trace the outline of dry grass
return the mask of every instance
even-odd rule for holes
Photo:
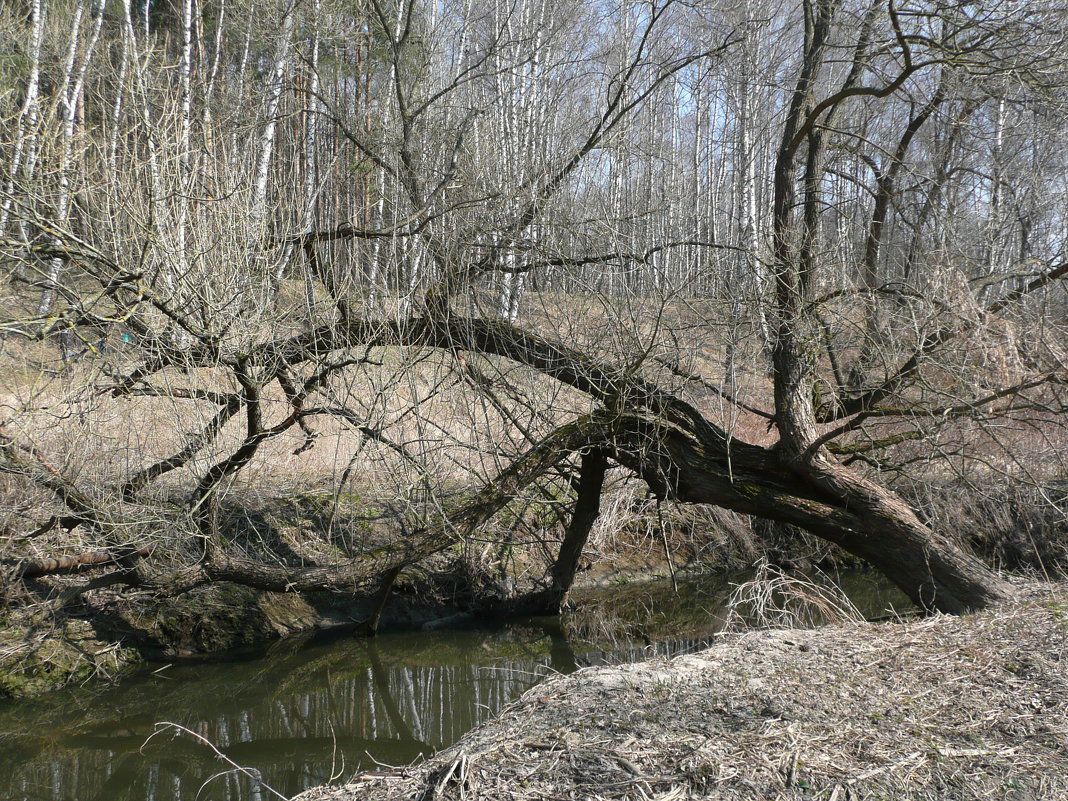
[[[753,577],[734,588],[726,603],[727,615],[726,627],[730,630],[743,630],[755,628],[807,628],[827,623],[863,622],[866,618],[835,582],[817,570],[804,577],[785,571],[763,559],[756,565]]]
[[[730,634],[701,654],[624,666],[591,668],[538,685],[494,720],[428,761],[411,768],[360,774],[343,787],[314,789],[298,797],[302,801],[351,801],[355,799],[482,799],[486,801],[531,801],[535,799],[847,799],[1068,799],[1068,590],[1061,586],[1052,592],[971,617],[933,617],[913,622],[888,624],[851,623],[814,630],[786,629]]]

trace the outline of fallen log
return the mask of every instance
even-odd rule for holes
[[[120,553],[104,550],[74,554],[58,557],[13,562],[16,576],[25,579],[57,574],[73,573],[103,565],[116,564],[129,559],[147,557],[151,552],[150,548],[145,547],[135,550],[130,550]]]

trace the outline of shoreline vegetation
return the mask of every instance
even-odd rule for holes
[[[593,667],[548,679],[450,748],[414,766],[362,772],[341,786],[313,788],[294,801],[339,801],[409,799],[532,801],[539,799],[836,799],[1068,799],[1068,585],[1052,586],[1020,586],[1016,599],[979,613],[959,617],[936,615],[908,621],[830,625],[815,629],[773,629],[724,634],[706,651],[673,659],[609,667]]]
[[[24,576],[8,586],[8,603],[0,618],[0,699],[34,697],[76,683],[114,680],[152,660],[196,658],[261,647],[281,638],[318,631],[347,630],[363,635],[368,618],[377,613],[379,631],[444,627],[473,618],[499,619],[524,615],[524,601],[537,586],[515,575],[535,563],[531,545],[512,541],[509,532],[495,532],[508,545],[512,571],[504,573],[499,559],[472,556],[468,549],[456,549],[401,573],[384,603],[374,593],[274,592],[223,583],[206,586],[169,599],[104,587],[83,593],[77,603],[57,610],[47,600],[106,577],[112,565],[86,565],[76,578],[68,575]],[[712,556],[700,554],[700,543],[685,540],[675,526],[671,534],[672,566],[664,556],[662,537],[637,536],[631,541],[619,533],[604,558],[584,565],[575,588],[617,587],[697,573],[725,575],[743,568],[754,555],[731,547]],[[230,537],[238,541],[259,537],[308,549],[319,544],[317,522],[327,518],[315,496],[310,499],[285,498],[259,506],[234,507]],[[371,542],[388,543],[390,524],[404,523],[372,512],[365,500],[348,500],[332,505],[328,525],[358,529]],[[773,553],[773,541],[760,541],[762,554]],[[370,514],[376,521],[373,526],[361,521]],[[727,534],[706,535],[709,542]]]
[[[0,699],[34,697],[71,684],[119,678],[150,660],[193,658],[258,647],[288,636],[333,629],[363,632],[374,615],[381,630],[445,626],[468,617],[508,618],[537,612],[541,578],[547,571],[543,541],[565,535],[558,524],[546,523],[547,508],[527,503],[503,524],[482,532],[483,543],[451,549],[400,573],[385,601],[374,592],[276,592],[223,583],[208,585],[171,598],[105,585],[115,566],[89,564],[73,575],[23,576],[7,585],[7,604],[0,617]],[[608,495],[575,577],[575,592],[658,579],[680,581],[686,576],[744,576],[760,564],[782,567],[784,574],[804,580],[816,573],[868,568],[862,561],[789,527],[774,527],[719,511],[679,505],[656,509],[648,499],[634,498],[625,484]],[[271,554],[287,548],[308,559],[339,558],[324,549],[329,527],[358,532],[369,548],[390,546],[392,528],[405,525],[365,498],[309,495],[231,505],[227,537]],[[1054,506],[1043,516],[993,494],[968,494],[968,516],[952,515],[948,503],[924,503],[932,516],[950,515],[944,527],[968,548],[1014,575],[1060,574],[1064,555]],[[964,531],[966,521],[982,518],[988,522],[981,536]]]

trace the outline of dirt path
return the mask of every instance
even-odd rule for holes
[[[319,788],[297,796],[302,801],[349,801],[353,799],[478,799],[507,801],[534,799],[869,799],[1068,799],[1068,589],[1063,588],[989,612],[964,618],[935,617],[908,623],[847,625],[811,630],[777,630],[728,635],[710,649],[697,655],[609,668],[592,668],[546,681],[451,748],[410,769],[362,774],[343,787]]]

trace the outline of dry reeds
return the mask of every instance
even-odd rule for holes
[[[860,622],[864,620],[864,616],[842,590],[828,577],[816,568],[807,575],[789,573],[763,559],[757,563],[753,577],[733,588],[726,605],[726,630],[786,628],[806,628],[831,623]]]

